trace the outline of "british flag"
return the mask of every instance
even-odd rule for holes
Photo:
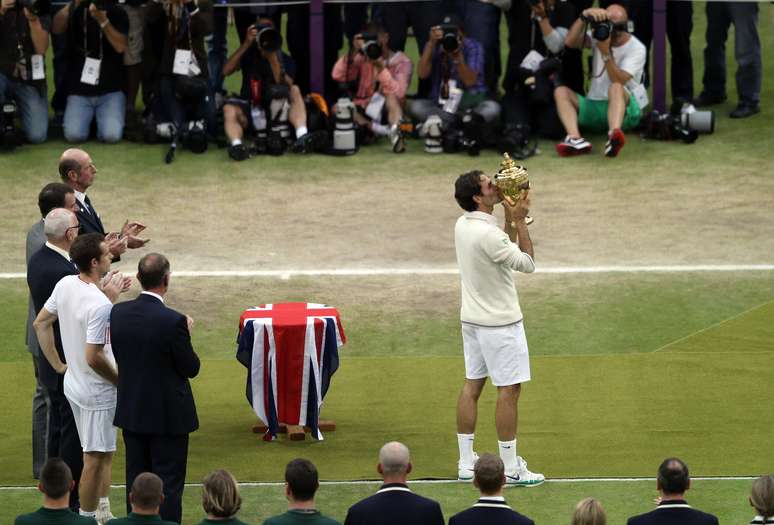
[[[248,369],[246,396],[256,414],[267,426],[266,440],[276,439],[280,424],[310,426],[312,435],[319,440],[323,438],[318,428],[319,412],[330,384],[331,377],[339,367],[338,348],[346,342],[338,311],[334,307],[315,303],[284,303],[280,304],[267,304],[245,310],[240,317],[237,358]]]

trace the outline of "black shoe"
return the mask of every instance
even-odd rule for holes
[[[236,161],[241,161],[246,160],[249,156],[249,152],[246,147],[242,143],[237,145],[232,145],[228,147],[228,153],[230,158]]]
[[[703,92],[694,100],[694,106],[700,107],[709,106],[719,104],[723,102],[727,99],[727,95],[713,95]]]
[[[736,119],[749,117],[760,112],[760,108],[758,104],[751,105],[749,104],[742,104],[740,103],[735,110],[731,112],[729,116]]]
[[[322,130],[309,132],[295,141],[290,150],[295,153],[308,153],[320,151],[326,148],[328,144],[328,135],[326,131]]]

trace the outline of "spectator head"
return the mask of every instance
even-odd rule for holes
[[[71,148],[64,151],[60,157],[59,164],[59,172],[63,182],[67,184],[77,191],[84,192],[93,182],[97,170],[88,153],[80,149],[75,148]]]
[[[608,19],[616,25],[621,24],[625,24],[628,20],[628,16],[626,8],[620,4],[610,4],[606,9]]]
[[[571,525],[606,525],[606,514],[604,509],[599,501],[593,498],[585,498],[578,503],[573,514]]]
[[[80,272],[85,273],[90,273],[95,269],[99,270],[99,276],[109,271],[111,256],[106,242],[104,242],[104,236],[98,233],[89,233],[77,236],[70,248],[70,256],[72,260],[76,265]]]
[[[774,517],[774,475],[766,475],[758,478],[753,482],[751,493],[749,500],[751,505],[759,515],[763,517],[764,521],[768,518]]]
[[[44,221],[44,233],[48,241],[57,244],[65,243],[69,246],[78,235],[80,227],[77,217],[73,212],[64,208],[55,208],[46,215]]]
[[[408,447],[396,441],[386,443],[380,450],[377,470],[382,476],[386,482],[405,482],[407,475],[412,471],[412,465],[410,461],[410,453]]]
[[[313,501],[316,492],[319,486],[318,472],[314,464],[307,459],[297,458],[290,461],[287,465],[285,470],[286,492],[288,499],[292,502],[306,502]]]
[[[203,481],[202,498],[202,505],[204,510],[209,518],[218,518],[222,519],[229,518],[236,515],[240,509],[242,501],[237,482],[233,475],[227,470],[219,469],[208,474]]]
[[[474,484],[484,496],[493,496],[499,494],[505,482],[504,464],[500,457],[490,453],[486,453],[481,455],[474,465]]]
[[[38,488],[45,496],[49,500],[65,500],[65,503],[69,498],[69,494],[73,488],[74,484],[71,471],[68,465],[60,458],[54,457],[48,459],[42,468],[40,474]]]
[[[164,499],[163,490],[163,482],[160,477],[153,473],[149,472],[143,472],[136,477],[133,482],[130,491],[129,498],[132,508],[132,512],[145,515],[158,515],[159,508]]]
[[[78,209],[77,202],[72,188],[66,184],[54,182],[50,183],[43,187],[38,196],[38,205],[42,217],[45,217],[49,212],[55,208],[65,208],[75,213]]]
[[[474,198],[482,196],[482,191],[481,178],[483,171],[475,170],[463,174],[458,177],[455,183],[455,198],[458,203],[465,211],[471,212],[478,210],[478,201]]]
[[[138,269],[137,278],[144,290],[155,290],[160,289],[165,292],[169,284],[170,274],[170,263],[166,257],[158,253],[149,253],[142,257],[138,264]]]
[[[690,488],[690,481],[688,468],[686,464],[678,458],[666,458],[659,467],[657,478],[657,489],[665,495],[681,496]]]

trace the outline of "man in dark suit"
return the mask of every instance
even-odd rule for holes
[[[104,227],[100,216],[95,209],[86,193],[87,189],[93,184],[96,175],[97,169],[88,153],[83,150],[75,148],[71,148],[64,151],[60,157],[58,169],[63,182],[73,188],[79,208],[77,216],[82,228],[82,233],[99,233],[105,236],[114,262],[118,261],[127,248],[132,249],[143,247],[149,240],[136,237],[146,228],[142,223],[126,221],[119,232],[107,233]]]
[[[400,442],[390,442],[381,447],[377,469],[385,482],[376,493],[350,507],[345,518],[344,525],[444,525],[444,519],[439,502],[415,494],[407,487],[407,476],[412,471],[409,449]]]
[[[657,479],[657,489],[660,495],[660,500],[656,509],[644,514],[628,518],[627,525],[718,525],[718,520],[716,516],[691,508],[685,500],[684,494],[690,487],[690,479],[687,465],[681,460],[677,458],[666,458],[659,467]]]
[[[190,318],[165,306],[164,299],[170,280],[170,264],[162,254],[149,253],[139,261],[137,277],[144,291],[134,300],[117,304],[112,309],[110,320],[111,343],[119,372],[117,402],[114,424],[123,430],[126,456],[126,486],[128,492],[136,476],[145,471],[156,473],[164,482],[164,499],[160,509],[162,519],[179,523],[182,515],[182,499],[186,470],[189,433],[198,429],[198,419],[189,380],[198,374],[201,362],[191,346],[190,332],[193,322]]]
[[[38,479],[41,468],[47,457],[50,409],[51,402],[47,391],[41,379],[38,363],[40,352],[36,334],[32,324],[38,313],[30,293],[28,304],[28,315],[26,329],[27,334],[26,339],[27,348],[33,358],[34,371],[36,380],[36,389],[33,398],[32,412],[33,478]],[[44,218],[52,210],[56,208],[65,208],[75,213],[77,209],[76,201],[72,188],[62,183],[48,183],[40,192],[38,196],[38,205],[42,217],[28,230],[26,238],[26,261],[28,269],[31,257],[45,245],[47,239],[44,233]],[[58,449],[58,423],[55,422],[54,437]]]
[[[48,213],[43,222],[43,231],[47,240],[43,246],[30,257],[28,264],[27,281],[36,316],[52,293],[57,283],[65,276],[79,274],[78,270],[70,260],[68,252],[79,231],[79,224],[75,215],[72,211],[62,208],[55,208]],[[76,482],[73,490],[70,494],[70,508],[76,512],[79,507],[78,484],[83,466],[82,451],[79,437],[70,405],[64,394],[63,375],[54,370],[40,350],[37,359],[37,368],[40,380],[50,400],[49,428],[47,443],[47,453],[49,457],[61,457],[68,465]],[[54,323],[54,332],[55,346],[61,360],[65,361],[58,323]]]
[[[500,457],[490,453],[480,455],[474,466],[474,475],[473,482],[480,492],[480,498],[472,507],[451,517],[448,525],[534,525],[533,521],[525,516],[511,509],[504,499],[502,490],[505,483],[505,475],[504,464]]]

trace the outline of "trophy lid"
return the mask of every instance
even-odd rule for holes
[[[495,180],[511,180],[518,184],[527,181],[529,177],[527,170],[524,166],[518,165],[511,158],[509,154],[506,151],[503,155],[503,159],[500,164],[500,168],[495,176]]]

